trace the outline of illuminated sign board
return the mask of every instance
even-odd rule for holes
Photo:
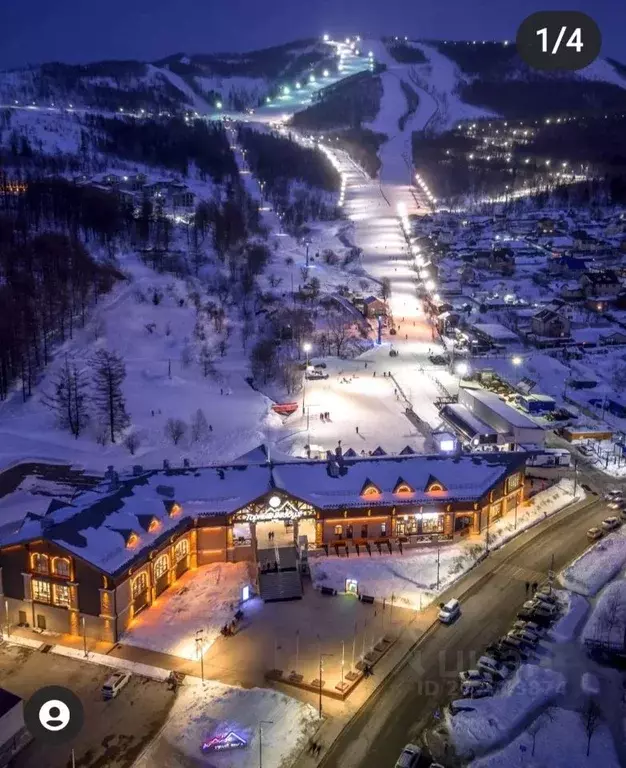
[[[218,752],[246,748],[248,745],[247,741],[233,731],[227,732],[229,733],[217,735],[202,744],[202,752]]]

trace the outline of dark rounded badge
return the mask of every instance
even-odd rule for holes
[[[69,689],[59,686],[47,686],[36,691],[30,698],[24,708],[24,718],[27,729],[33,737],[51,745],[57,745],[70,741],[76,737],[82,728],[84,720],[84,710],[80,699]]]
[[[581,69],[592,63],[600,55],[601,45],[601,33],[595,21],[584,13],[577,11],[543,11],[532,14],[523,21],[518,30],[516,40],[518,54],[532,68],[542,70],[566,70],[573,71]]]

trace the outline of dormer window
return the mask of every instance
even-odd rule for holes
[[[399,495],[403,495],[405,496],[414,494],[415,490],[407,483],[400,477],[394,490],[394,494]]]
[[[381,494],[381,490],[375,484],[368,480],[367,479],[361,491],[361,496],[365,498],[378,498]]]
[[[178,515],[182,512],[182,506],[175,502],[171,502],[168,506],[168,513],[170,517],[174,517]]]
[[[448,490],[438,479],[431,475],[430,475],[426,484],[426,492],[431,493],[437,493],[444,492]]]
[[[155,517],[153,517],[150,522],[148,526],[148,531],[149,533],[153,533],[157,531],[159,529],[160,525],[160,521]]]
[[[126,536],[126,548],[132,549],[138,545],[139,541],[139,537],[137,533],[132,531]]]

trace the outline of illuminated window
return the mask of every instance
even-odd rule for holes
[[[126,547],[129,548],[133,548],[137,545],[139,541],[139,537],[138,536],[135,532],[131,532],[128,536],[126,542]]]
[[[334,532],[336,536],[340,536],[340,538],[343,534],[343,529],[342,525],[336,525],[334,529]]]
[[[440,492],[444,490],[441,484],[437,482],[434,482],[429,485],[427,490],[429,491],[427,492]]]
[[[134,598],[146,591],[148,587],[148,580],[145,571],[137,575],[137,577],[133,580],[132,585],[132,594],[133,598]]]
[[[32,553],[31,558],[31,566],[32,570],[38,573],[45,574],[49,574],[49,559],[47,555],[39,553]]]
[[[394,493],[398,495],[410,495],[414,493],[414,489],[405,482],[400,480],[399,482],[395,489],[394,488]]]
[[[53,558],[52,565],[52,571],[54,575],[65,578],[70,578],[70,561],[66,558],[57,557]]]
[[[169,517],[173,517],[181,513],[182,511],[182,507],[177,503],[175,502],[170,506],[169,511]]]
[[[518,488],[520,484],[520,474],[519,472],[512,475],[508,478],[507,483],[508,491],[510,492]]]
[[[32,580],[32,599],[40,602],[51,603],[51,585],[49,582],[37,579]]]
[[[447,488],[434,476],[430,475],[426,484],[426,492],[440,492],[447,491]]]
[[[166,573],[169,567],[169,559],[167,555],[161,555],[155,563],[154,568],[155,578],[158,579]]]
[[[427,534],[443,532],[443,526],[444,524],[443,515],[430,515],[428,516],[424,516],[422,520],[422,533]]]
[[[150,522],[149,526],[148,527],[148,532],[152,533],[156,531],[160,526],[159,520],[157,518],[153,518]]]
[[[381,495],[381,490],[374,484],[367,480],[364,485],[361,492],[361,497],[375,497]]]
[[[53,587],[53,601],[54,605],[62,607],[69,608],[70,606],[70,588],[66,585],[59,585],[55,584]]]
[[[177,563],[186,557],[189,553],[189,543],[187,538],[183,538],[177,542],[174,548],[174,558]]]

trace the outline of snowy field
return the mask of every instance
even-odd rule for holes
[[[520,666],[512,680],[504,685],[498,694],[491,697],[471,701],[461,700],[454,702],[455,706],[467,706],[470,711],[461,711],[454,715],[446,712],[446,721],[457,752],[461,756],[468,757],[489,751],[507,742],[513,732],[517,729],[536,712],[555,699],[564,691],[565,679],[563,675],[551,669],[528,663]]]
[[[233,617],[233,604],[236,610],[241,596],[242,586],[252,583],[247,562],[237,563],[218,563],[201,567],[186,573],[169,589],[164,592],[152,605],[133,620],[131,627],[121,639],[122,643],[165,653],[189,660],[198,660],[198,653],[195,640],[197,630],[203,629],[203,653],[208,649],[219,635],[221,627]]]
[[[265,768],[283,768],[290,766],[315,730],[318,722],[317,712],[314,708],[275,691],[257,688],[246,690],[212,682],[184,685],[179,692],[164,729],[135,764],[133,768],[188,768],[193,765],[201,765],[213,768],[258,768],[260,728],[262,728],[262,763]],[[214,737],[227,735],[232,732],[247,743],[245,748],[201,756],[201,745]]]
[[[344,591],[346,578],[357,578],[361,592],[389,601],[393,595],[396,604],[415,609],[423,607],[434,600],[437,594],[437,545],[424,545],[414,549],[405,549],[404,554],[380,555],[373,553],[371,559],[365,552],[359,557],[352,555],[348,558],[331,555],[327,557],[311,557],[310,564],[313,582],[317,587],[330,586],[340,591]],[[564,479],[554,486],[538,493],[528,505],[519,508],[517,530],[514,526],[514,515],[510,514],[490,525],[490,548],[501,545],[517,534],[558,511],[574,501],[572,481]],[[442,591],[472,568],[485,551],[484,536],[467,541],[442,545],[440,549],[440,576],[439,591]],[[585,491],[579,487],[577,491],[576,500],[584,499]]]
[[[549,768],[574,768],[596,766],[604,768],[617,768],[620,764],[608,726],[602,721],[593,735],[589,757],[586,756],[587,748],[587,739],[581,714],[575,711],[552,707],[536,719],[519,735],[504,748],[485,757],[471,762],[472,768]]]
[[[621,529],[602,539],[587,550],[559,575],[560,583],[567,588],[582,595],[593,596],[626,565],[626,531]]]

